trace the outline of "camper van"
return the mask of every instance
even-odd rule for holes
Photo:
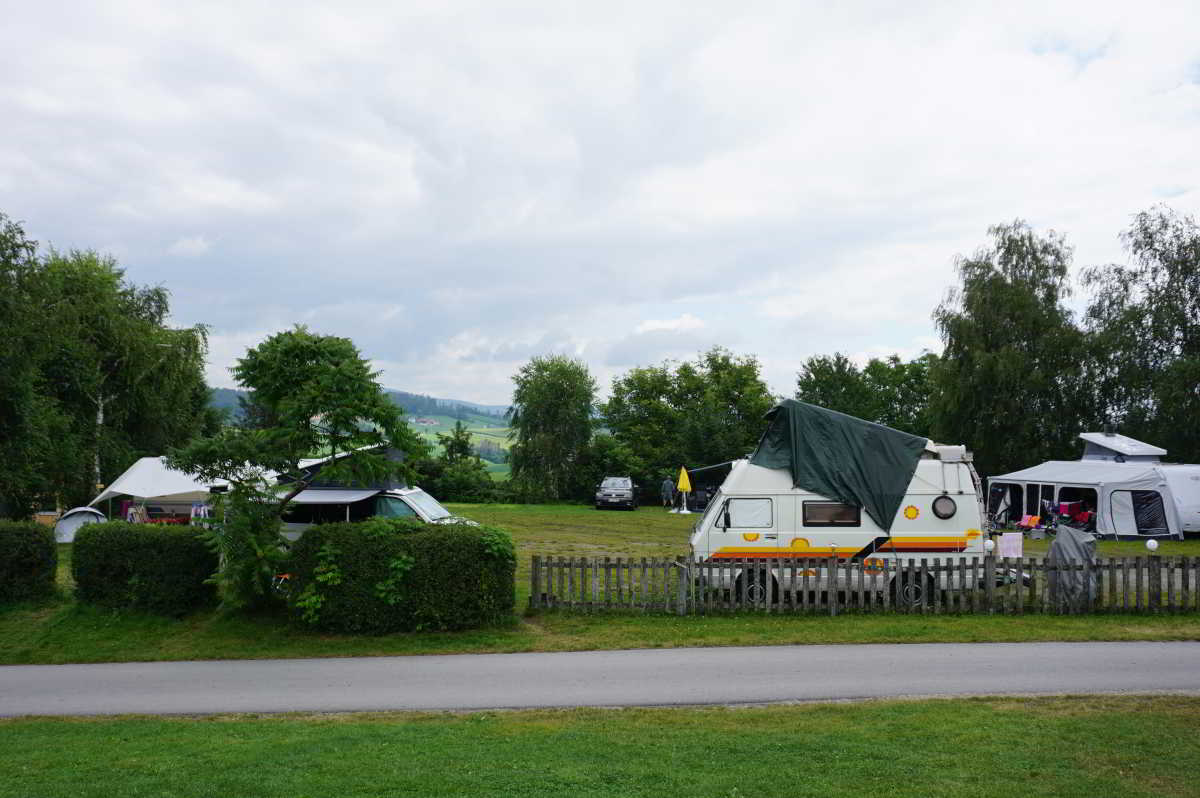
[[[735,561],[766,558],[832,558],[859,561],[972,558],[986,554],[980,481],[963,446],[946,446],[824,409],[789,400],[772,410],[771,427],[749,459],[737,461],[693,529],[689,544],[695,561]],[[923,604],[932,585],[890,585],[899,599],[911,604]],[[742,586],[735,567],[726,573],[730,583],[713,587],[745,589],[749,599],[757,601],[773,586],[759,583]]]

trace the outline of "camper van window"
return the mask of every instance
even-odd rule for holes
[[[772,500],[765,498],[730,498],[726,504],[727,516],[729,520],[729,526],[735,528],[767,528],[772,526]]]
[[[861,526],[861,508],[851,505],[832,502],[806,501],[803,504],[803,520],[804,526],[813,527],[856,527]]]
[[[375,515],[386,518],[395,518],[414,517],[416,513],[405,501],[397,497],[385,496],[376,496],[376,500]]]
[[[436,521],[453,515],[435,499],[423,490],[418,489],[410,493],[406,494],[406,499],[427,515],[431,521]]]

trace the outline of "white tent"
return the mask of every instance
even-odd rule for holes
[[[98,496],[90,502],[88,506],[93,506],[110,498],[127,495],[141,500],[180,504],[197,502],[206,500],[209,494],[209,485],[201,482],[191,475],[165,467],[162,457],[144,457],[134,463]]]
[[[1090,459],[1077,461],[1049,461],[1036,466],[989,479],[988,513],[997,519],[1014,521],[1025,515],[1043,515],[1046,501],[1057,510],[1062,503],[1078,502],[1096,513],[1097,534],[1122,537],[1184,537],[1179,510],[1192,498],[1177,498],[1167,475],[1169,470],[1189,467],[1148,462],[1124,462]]]
[[[81,526],[91,523],[103,522],[107,520],[103,513],[91,507],[76,507],[65,512],[58,520],[55,525],[55,532],[56,542],[63,543],[73,542],[76,532]]]

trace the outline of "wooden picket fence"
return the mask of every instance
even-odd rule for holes
[[[623,610],[688,615],[753,610],[769,613],[818,613],[834,615],[845,612],[998,613],[1190,612],[1200,610],[1200,557],[1101,558],[1094,562],[1051,563],[1041,558],[997,558],[892,560],[774,559],[695,561],[689,559],[535,557],[531,562],[530,608],[594,612]],[[919,602],[905,600],[905,586],[927,586]],[[1090,584],[1092,589],[1069,589],[1070,582]]]

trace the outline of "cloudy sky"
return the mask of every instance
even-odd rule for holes
[[[0,210],[23,222],[28,235],[59,248],[94,248],[115,255],[136,283],[161,283],[172,291],[175,323],[212,325],[211,383],[230,386],[229,364],[266,335],[296,323],[354,339],[393,388],[489,403],[507,402],[513,372],[532,355],[561,351],[585,359],[602,385],[632,366],[692,356],[715,343],[759,357],[772,390],[789,394],[804,357],[838,350],[858,358],[939,348],[929,314],[954,280],[953,258],[985,244],[987,226],[1018,217],[1069,236],[1079,266],[1124,259],[1117,236],[1134,213],[1162,201],[1185,213],[1200,213],[1200,3],[844,3],[558,2],[532,3],[8,3],[0,27]]]

